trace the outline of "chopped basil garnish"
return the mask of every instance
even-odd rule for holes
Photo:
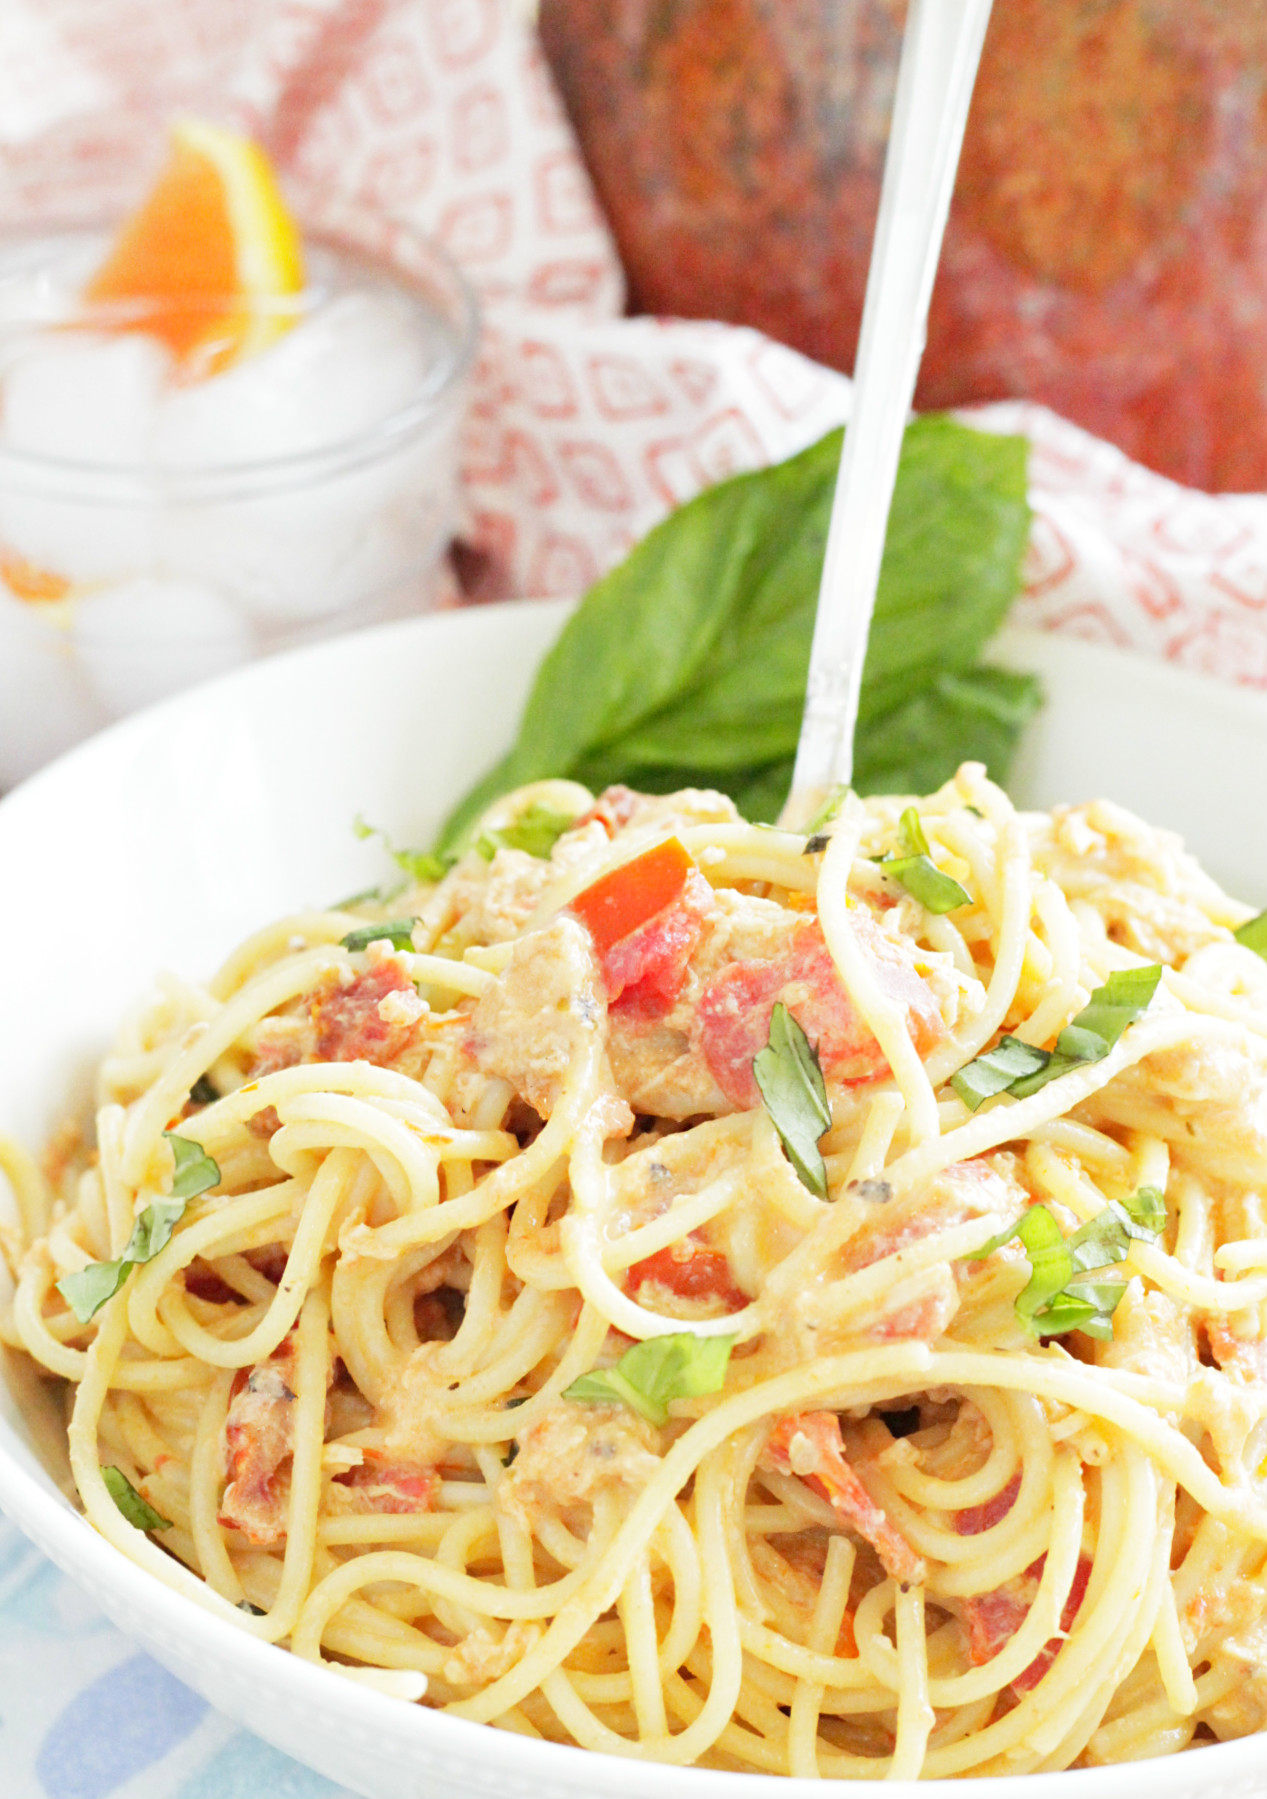
[[[819,1059],[801,1026],[780,1001],[772,1010],[767,1046],[753,1059],[753,1073],[768,1112],[798,1176],[810,1191],[823,1198],[827,1193],[826,1168],[817,1142],[831,1126],[831,1116]]]
[[[929,844],[916,808],[912,806],[904,809],[899,818],[899,834],[906,856],[927,856],[931,853]]]
[[[1121,1213],[1107,1205],[1100,1213],[1080,1226],[1068,1242],[1075,1273],[1082,1273],[1113,1265],[1124,1260],[1129,1250],[1130,1234],[1125,1227]]]
[[[994,1049],[978,1057],[952,1076],[950,1083],[970,1111],[974,1111],[987,1099],[1010,1088],[1014,1082],[1045,1067],[1049,1059],[1048,1052],[1036,1048],[1010,1035],[1004,1035]]]
[[[1161,964],[1115,972],[1104,985],[1094,990],[1086,1007],[1060,1032],[1053,1052],[1036,1049],[1006,1035],[994,1049],[975,1059],[951,1077],[951,1085],[972,1111],[986,1099],[1004,1091],[1019,1099],[1035,1093],[1048,1083],[1076,1067],[1105,1059],[1127,1028],[1147,1010],[1162,976]],[[1002,1078],[1009,1068],[1017,1069],[1011,1079]]]
[[[392,858],[415,882],[433,884],[438,883],[454,865],[455,857],[430,851],[391,850]]]
[[[252,1616],[266,1616],[264,1608],[259,1607],[247,1600],[243,1599],[242,1601],[237,1602],[237,1608]]]
[[[1133,1196],[1119,1203],[1124,1214],[1124,1227],[1132,1238],[1149,1241],[1155,1240],[1165,1229],[1168,1215],[1164,1195],[1160,1189],[1152,1186],[1143,1186]]]
[[[902,812],[899,829],[906,855],[900,858],[886,858],[880,863],[884,873],[893,877],[930,913],[941,915],[972,903],[971,895],[961,884],[938,868],[932,859],[929,846],[916,809],[911,807]]]
[[[80,1323],[87,1323],[119,1289],[133,1264],[124,1257],[111,1261],[90,1263],[83,1269],[57,1281],[57,1288],[70,1306]]]
[[[205,1106],[216,1102],[220,1096],[218,1091],[205,1074],[193,1084],[190,1090],[190,1102],[200,1106]]]
[[[971,896],[961,884],[937,868],[929,857],[918,856],[887,861],[883,866],[885,873],[893,877],[929,912],[935,915],[942,915],[971,904]]]
[[[118,1467],[112,1465],[102,1469],[103,1480],[117,1508],[128,1523],[143,1531],[161,1531],[172,1527],[172,1521],[165,1518],[145,1500]]]
[[[519,849],[541,860],[549,857],[558,838],[574,824],[577,815],[561,813],[541,803],[533,803],[503,828],[484,830],[474,845],[484,859],[491,861],[499,848]]]
[[[1040,1336],[1053,1337],[1077,1330],[1102,1341],[1112,1340],[1112,1316],[1125,1290],[1123,1282],[1110,1280],[1072,1282],[1033,1315],[1031,1328]]]
[[[1263,958],[1267,960],[1267,912],[1262,912],[1239,927],[1234,934],[1236,940]]]
[[[564,1397],[581,1403],[615,1402],[627,1405],[653,1424],[662,1425],[668,1420],[668,1403],[674,1399],[707,1395],[722,1389],[735,1336],[700,1336],[688,1331],[654,1337],[633,1345],[613,1368],[590,1371],[565,1390]]]
[[[341,946],[352,952],[364,950],[373,942],[387,939],[396,950],[413,950],[412,933],[417,920],[410,918],[383,922],[359,927],[348,933],[341,941]]]
[[[175,1226],[183,1214],[190,1194],[152,1202],[137,1217],[122,1259],[126,1264],[137,1265],[146,1263],[159,1253],[170,1240]],[[213,1161],[210,1167],[217,1172],[205,1185],[213,1185],[219,1175]],[[194,1191],[200,1192],[206,1189],[199,1185]]]
[[[825,826],[834,822],[850,790],[847,785],[837,784],[830,789],[823,803],[806,824],[804,828],[807,836],[812,840],[816,835],[822,833]]]
[[[385,903],[396,898],[407,889],[408,882],[398,882],[390,884],[375,885],[345,896],[335,902],[331,909],[337,911],[345,911],[366,903]]]
[[[199,1144],[170,1132],[163,1133],[174,1154],[174,1174],[169,1197],[151,1202],[136,1218],[128,1243],[119,1259],[93,1263],[57,1282],[57,1287],[81,1323],[87,1323],[121,1287],[131,1267],[151,1261],[168,1243],[190,1200],[217,1184],[221,1178],[218,1165]]]
[[[1024,1098],[1078,1065],[1097,1062],[1107,1056],[1129,1026],[1148,1009],[1161,978],[1163,966],[1155,964],[1145,967],[1114,972],[1106,983],[1092,992],[1088,1005],[1058,1035],[1055,1049],[1045,1067],[1013,1084],[1010,1090],[1016,1098]]]
[[[1145,1188],[1124,1203],[1111,1201],[1066,1240],[1053,1214],[1042,1204],[1030,1207],[1018,1220],[964,1260],[980,1260],[1014,1239],[1019,1239],[1030,1261],[1030,1280],[1015,1302],[1016,1316],[1033,1335],[1050,1338],[1077,1329],[1105,1341],[1112,1337],[1111,1318],[1125,1288],[1121,1281],[1085,1278],[1126,1259],[1132,1238],[1153,1241],[1165,1224],[1165,1202],[1156,1188]]]
[[[359,814],[352,825],[357,838],[379,837],[388,853],[405,874],[416,883],[435,883],[442,879],[457,859],[453,854],[395,848],[384,830],[370,825]],[[380,888],[372,888],[344,904],[350,904],[360,900],[391,897],[402,890],[396,885],[388,895]]]
[[[173,1153],[174,1172],[170,1195],[173,1200],[187,1201],[219,1183],[220,1171],[217,1164],[198,1143],[168,1131],[164,1135]],[[172,1233],[169,1227],[161,1242],[155,1241],[147,1254],[133,1259],[147,1260],[165,1245]],[[146,1210],[153,1212],[160,1202]],[[132,1238],[136,1241],[136,1229]]]

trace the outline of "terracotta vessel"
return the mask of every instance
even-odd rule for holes
[[[934,301],[918,402],[930,407],[1016,394],[1043,401],[1176,479],[1213,489],[1267,489],[1267,7],[1262,0],[996,0]],[[624,255],[636,309],[744,321],[841,368],[852,367],[904,10],[900,0],[541,0],[545,45]]]

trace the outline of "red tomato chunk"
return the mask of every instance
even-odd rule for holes
[[[609,1004],[647,1018],[661,1017],[671,1009],[683,987],[690,958],[700,939],[703,919],[712,905],[712,892],[679,840],[671,838],[601,878],[572,901],[572,911],[590,931],[597,950]]]
[[[846,1083],[879,1079],[889,1071],[880,1046],[857,1014],[842,983],[816,920],[799,925],[786,952],[767,961],[738,961],[723,969],[701,996],[697,1014],[700,1049],[717,1084],[735,1104],[749,1109],[760,1101],[751,1062],[767,1041],[774,1002],[781,1000],[804,1029],[825,1070]],[[853,916],[853,927],[885,992],[904,1006],[915,1045],[922,1055],[942,1035],[943,1023],[934,995],[902,953],[860,909]]]
[[[748,1297],[736,1285],[726,1256],[708,1246],[692,1235],[664,1248],[630,1267],[626,1283],[628,1292],[636,1299],[646,1285],[662,1287],[678,1297],[691,1299],[720,1298],[728,1311],[739,1311],[748,1304]]]
[[[790,1413],[777,1419],[761,1459],[780,1472],[795,1474],[827,1499],[838,1516],[875,1548],[886,1571],[899,1582],[908,1583],[924,1578],[924,1567],[920,1557],[872,1498],[845,1457],[839,1419],[833,1412]]]

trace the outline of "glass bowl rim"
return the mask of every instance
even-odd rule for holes
[[[155,463],[109,464],[15,450],[0,443],[0,487],[14,476],[22,493],[44,500],[73,500],[86,504],[148,506],[158,503],[243,498],[312,485],[378,461],[439,416],[472,367],[483,323],[473,286],[463,270],[434,237],[396,215],[376,215],[392,246],[404,240],[440,278],[447,319],[456,340],[429,368],[408,402],[346,437],[300,451],[236,461],[163,467]],[[0,252],[46,234],[102,229],[102,216],[69,215],[0,232]],[[305,246],[358,251],[374,260],[374,253],[348,239],[344,217],[335,215],[304,230]],[[422,276],[382,255],[382,266],[412,298],[423,298]]]

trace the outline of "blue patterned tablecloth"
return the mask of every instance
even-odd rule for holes
[[[123,1637],[82,1593],[0,1515],[0,1796],[4,1799],[352,1799],[345,1789],[310,1771],[226,1720]]]

